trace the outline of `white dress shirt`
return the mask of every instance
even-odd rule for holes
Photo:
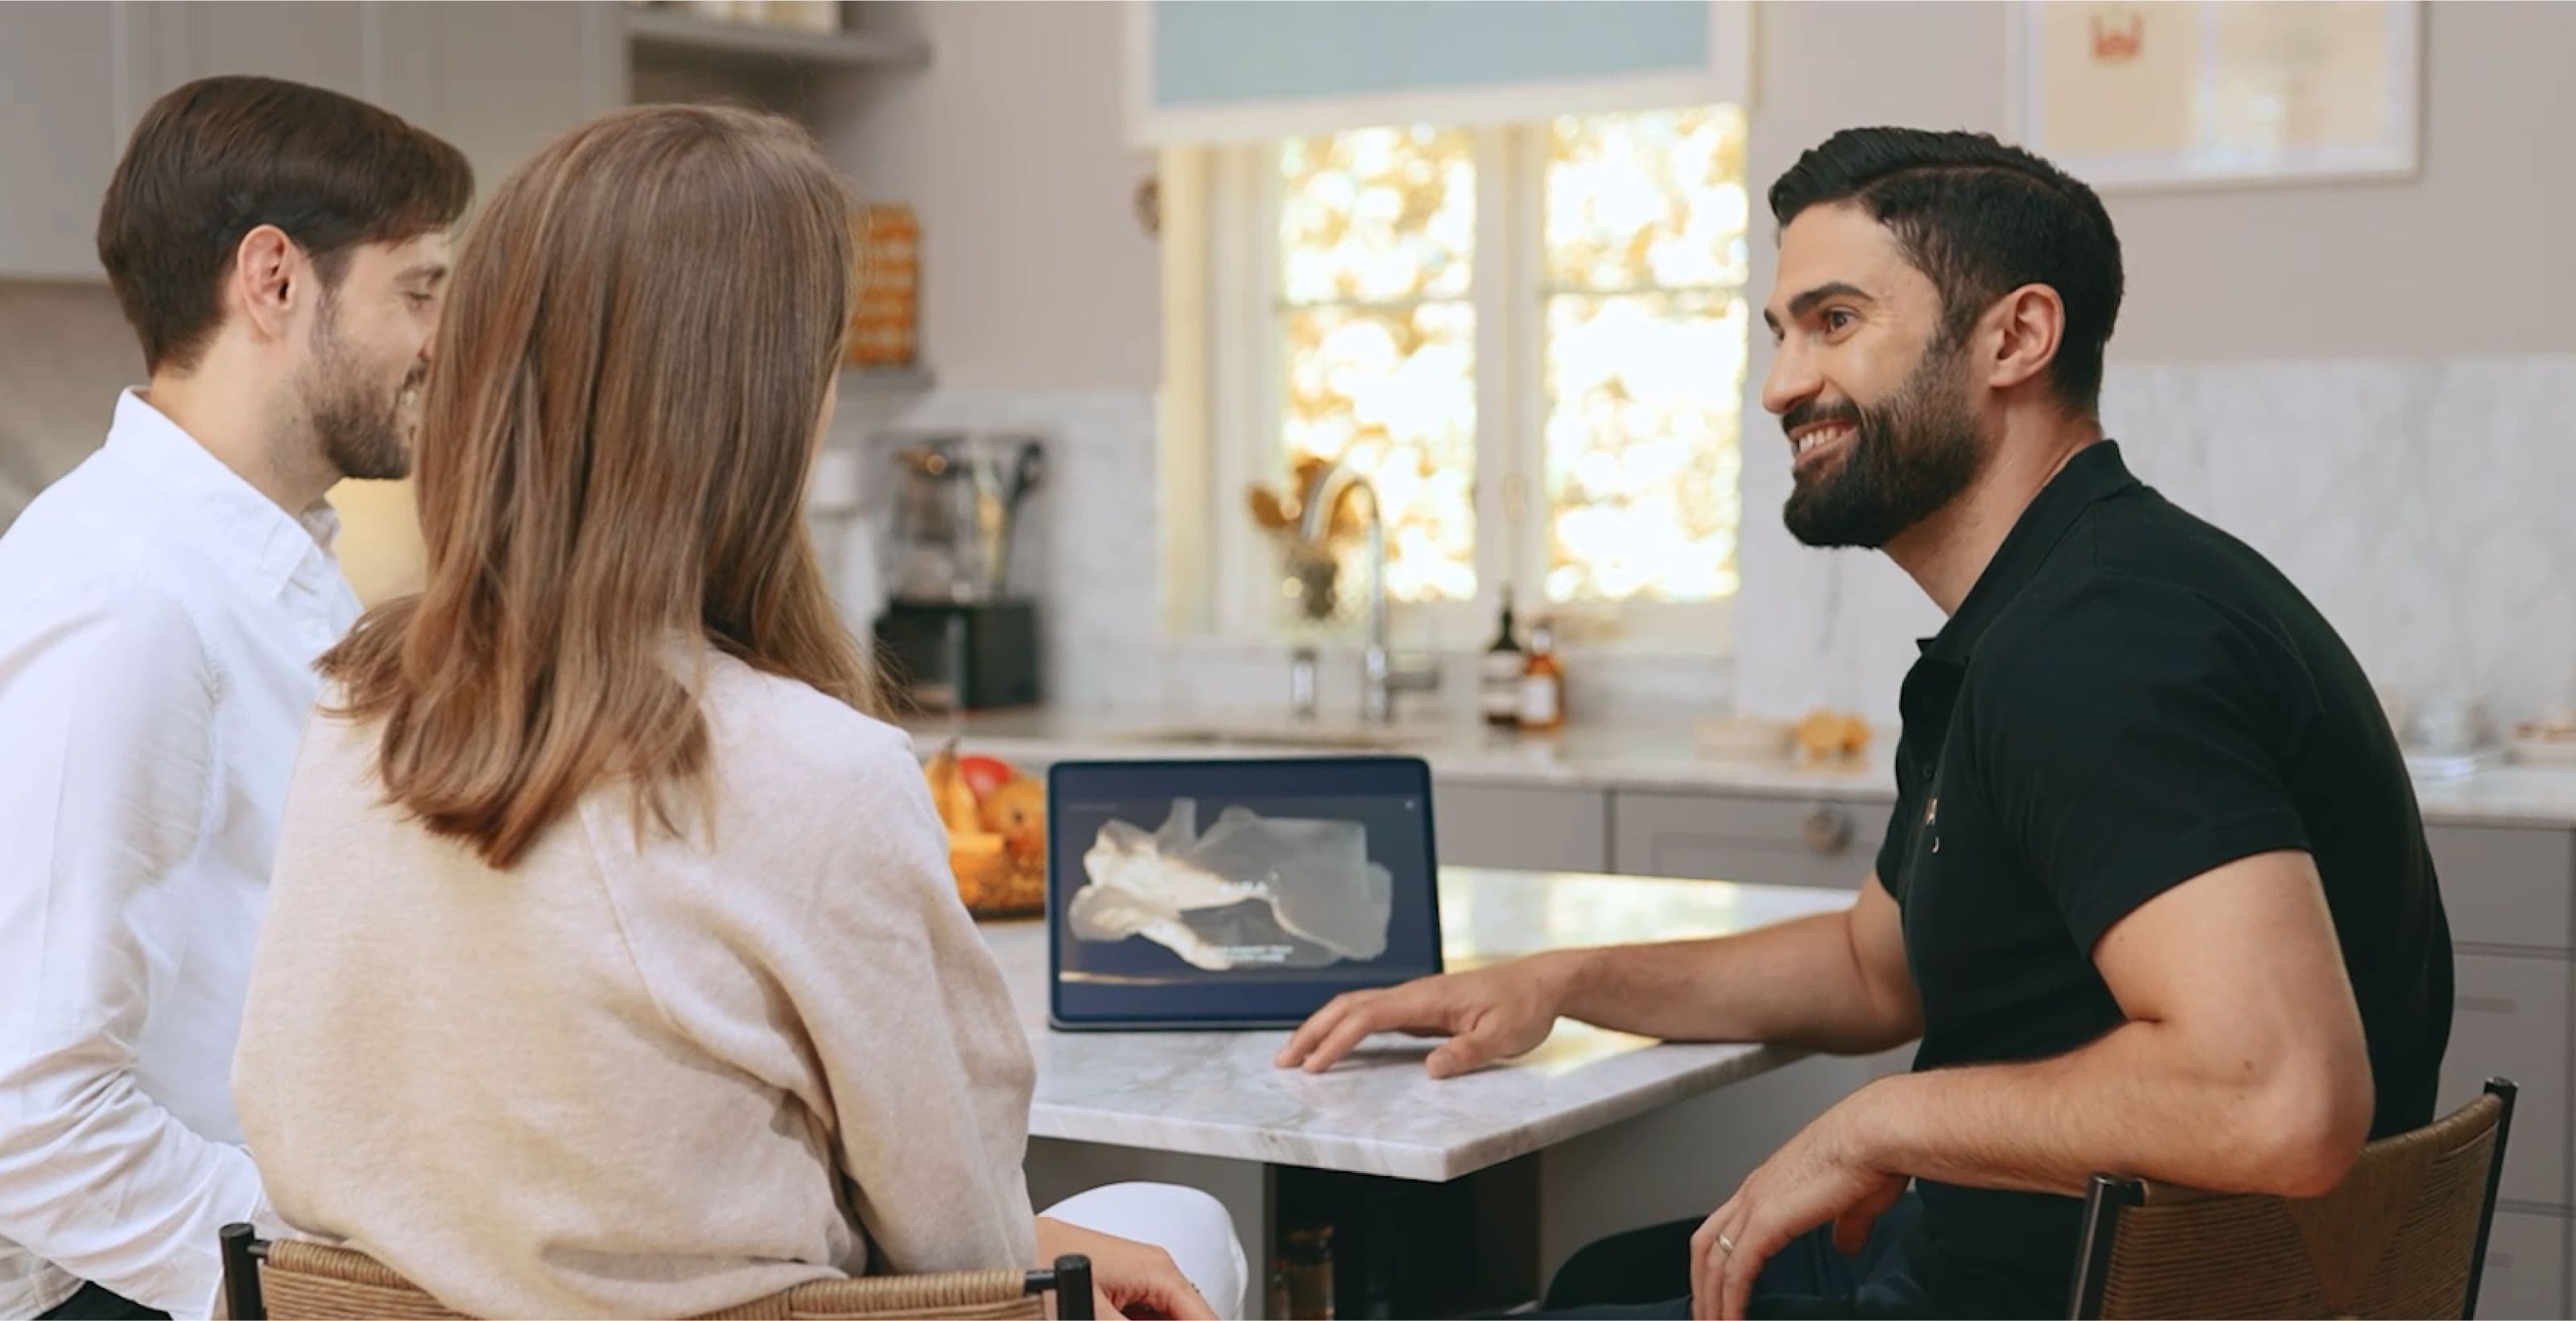
[[[243,1147],[229,1092],[230,1063],[293,755],[319,686],[311,662],[353,623],[359,608],[331,550],[338,520],[324,504],[294,518],[248,484],[137,394],[122,395],[104,448],[39,496],[0,539],[0,1316],[28,1316],[59,1304],[85,1279],[175,1316],[206,1315],[219,1285],[218,1227],[264,1210],[258,1175]]]

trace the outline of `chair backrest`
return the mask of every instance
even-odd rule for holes
[[[2509,1131],[2516,1085],[2492,1078],[2481,1096],[2433,1124],[2369,1144],[2340,1186],[2315,1199],[2216,1193],[2101,1175],[2092,1181],[2070,1312],[2079,1319],[2244,1316],[2287,1318],[2467,1317],[2472,1315]]]
[[[1067,1254],[1046,1271],[1001,1270],[823,1280],[802,1284],[707,1316],[712,1321],[876,1321],[880,1318],[1044,1318],[1044,1295],[1058,1294],[1058,1315],[1068,1321],[1087,1321],[1094,1316],[1091,1267],[1087,1257]],[[386,1318],[392,1321],[466,1321],[459,1314],[371,1257],[351,1249],[291,1240],[260,1241],[249,1224],[234,1224],[222,1230],[225,1299],[232,1321],[347,1321],[352,1318]]]

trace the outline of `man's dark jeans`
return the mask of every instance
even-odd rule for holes
[[[1902,1242],[1921,1212],[1919,1200],[1910,1191],[1877,1220],[1861,1254],[1848,1257],[1833,1245],[1830,1224],[1801,1236],[1763,1265],[1747,1309],[1752,1317],[1807,1318],[1903,1318],[1933,1316],[1930,1302],[1907,1268]],[[1554,1276],[1539,1316],[1576,1318],[1686,1318],[1690,1316],[1690,1238],[1703,1221],[1694,1219],[1650,1227],[1603,1239],[1577,1252]]]
[[[85,1282],[74,1294],[53,1308],[39,1315],[37,1321],[167,1321],[167,1313],[145,1307],[94,1283]]]

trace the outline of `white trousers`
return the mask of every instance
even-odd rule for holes
[[[1158,1183],[1122,1183],[1098,1187],[1066,1199],[1039,1214],[1079,1227],[1161,1247],[1222,1319],[1243,1317],[1248,1271],[1245,1251],[1228,1212],[1213,1196],[1194,1188]]]

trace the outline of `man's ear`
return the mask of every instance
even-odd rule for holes
[[[283,340],[294,309],[314,293],[305,287],[313,278],[311,267],[300,248],[274,225],[259,225],[245,234],[239,244],[227,279],[225,303],[238,313],[256,336],[268,340]]]
[[[1994,352],[1987,383],[1997,389],[2009,389],[2046,373],[2062,342],[2065,322],[2063,303],[2055,289],[2041,283],[2020,286],[2003,296],[1988,313],[1988,322],[1993,331]]]

